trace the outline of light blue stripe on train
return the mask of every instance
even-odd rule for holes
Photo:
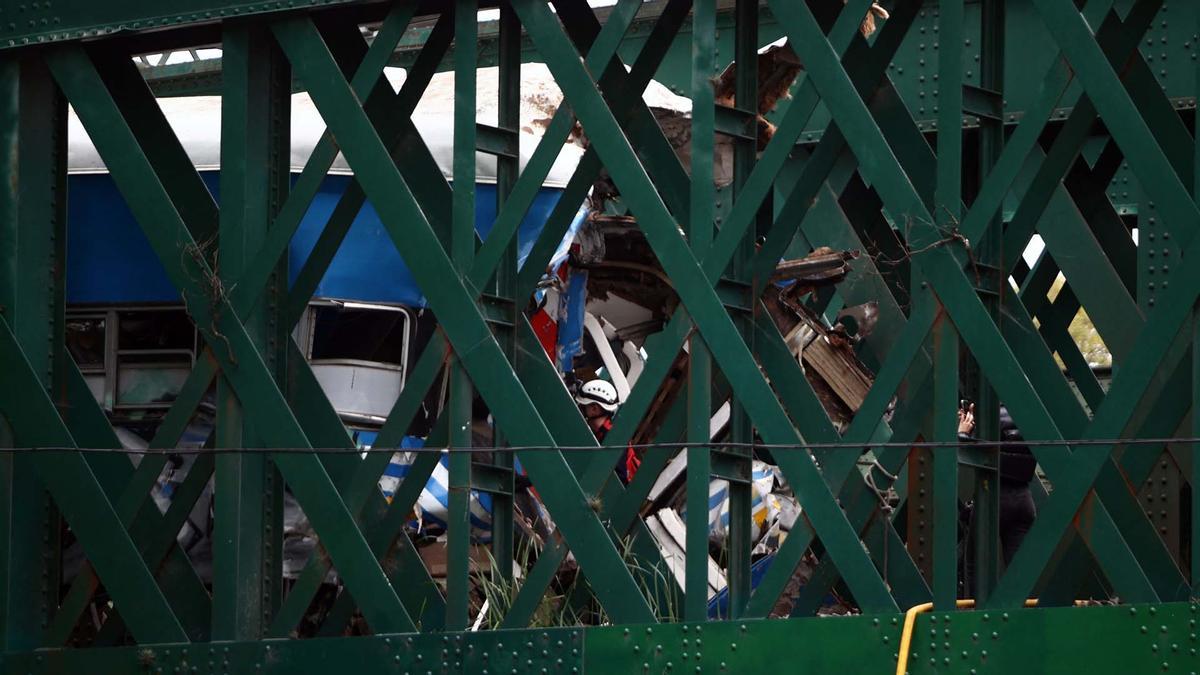
[[[426,484],[414,508],[415,526],[422,531],[431,526],[444,530],[448,519],[448,454],[443,453],[438,464]],[[402,481],[408,474],[417,457],[417,453],[401,451],[394,453],[379,482],[379,486],[384,496],[389,502]],[[472,490],[470,502],[470,517],[473,535],[484,542],[490,541],[492,502],[491,495]],[[360,431],[357,435],[358,443],[368,449],[377,435],[373,432]],[[423,448],[423,440],[415,437],[404,437],[400,448]]]

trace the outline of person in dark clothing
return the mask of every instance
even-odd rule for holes
[[[1005,407],[1000,408],[1000,437],[1005,443],[1000,449],[999,526],[1004,563],[1008,564],[1031,527],[1036,516],[1036,507],[1033,500],[1030,484],[1035,477],[1037,462]]]
[[[1032,496],[1030,485],[1036,474],[1037,460],[1024,442],[1023,437],[1013,421],[1006,407],[1001,406],[999,417],[1000,439],[1003,443],[999,453],[999,533],[1004,564],[1008,565],[1031,527],[1036,516],[1036,509]],[[970,443],[976,440],[971,435],[974,429],[974,405],[959,411],[959,439]]]

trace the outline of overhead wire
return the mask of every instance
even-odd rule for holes
[[[1145,438],[1036,440],[1015,441],[929,441],[861,443],[845,442],[792,443],[778,444],[747,442],[655,442],[615,446],[593,445],[550,445],[443,447],[404,447],[308,448],[300,447],[284,448],[272,447],[226,448],[183,447],[160,449],[156,448],[40,447],[22,447],[0,448],[0,454],[47,452],[113,453],[141,455],[263,454],[336,454],[393,453],[397,452],[450,454],[455,453],[506,452],[592,452],[608,449],[668,449],[707,448],[715,450],[766,450],[772,452],[810,450],[855,450],[861,453],[877,449],[928,449],[949,448],[1000,449],[1016,445],[1030,448],[1053,447],[1161,446],[1167,444],[1200,444],[1200,436]]]

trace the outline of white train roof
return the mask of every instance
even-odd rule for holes
[[[159,98],[162,110],[196,168],[203,171],[220,170],[221,98],[215,96]],[[453,71],[434,75],[412,117],[413,121],[445,176],[452,179],[454,76]],[[534,151],[563,97],[544,63],[526,63],[521,70],[520,150],[522,170]],[[308,93],[299,93],[292,96],[290,167],[293,172],[300,172],[326,127]],[[69,173],[79,174],[107,172],[104,163],[72,109],[69,121]],[[477,77],[477,122],[495,126],[497,119],[498,68],[480,68]],[[565,187],[581,157],[583,148],[569,141],[561,150],[544,184],[553,187]],[[690,100],[677,96],[653,81],[645,94],[647,104],[690,112]],[[497,162],[493,156],[477,152],[477,183],[495,183]],[[353,172],[340,154],[329,173],[346,175]],[[404,71],[389,68],[386,73],[395,89],[403,83]]]

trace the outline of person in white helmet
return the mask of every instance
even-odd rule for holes
[[[612,417],[620,406],[617,390],[611,383],[600,379],[593,379],[582,385],[576,394],[575,399],[593,433],[599,441],[603,442],[607,434],[612,428]],[[624,459],[618,463],[617,470],[622,482],[627,484],[631,480],[640,463],[633,449],[628,447]]]

